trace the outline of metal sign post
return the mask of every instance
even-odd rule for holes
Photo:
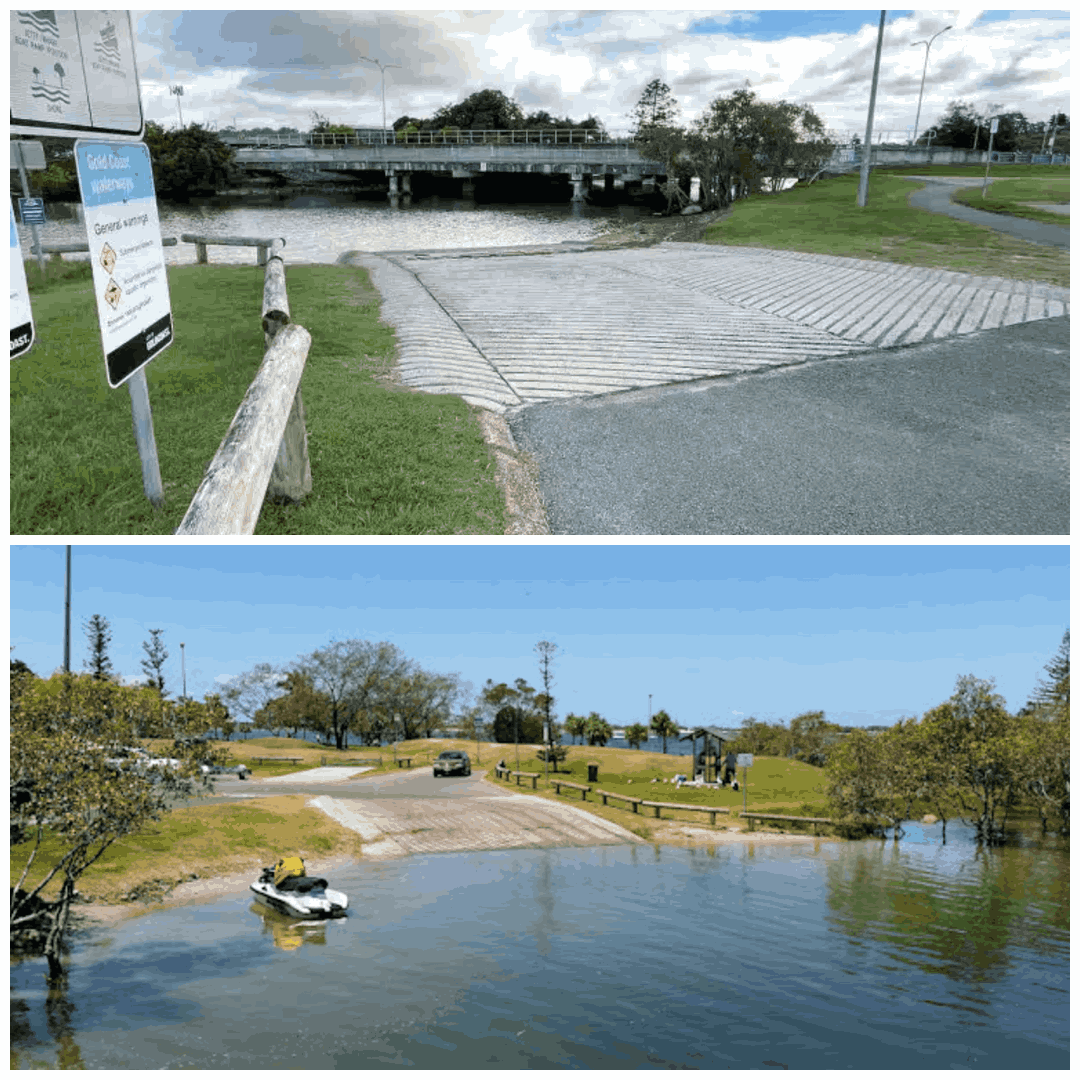
[[[44,274],[45,268],[44,255],[36,226],[45,222],[43,200],[35,200],[40,206],[27,205],[32,202],[28,184],[27,169],[45,169],[45,163],[42,143],[25,143],[18,141],[12,141],[12,166],[18,168],[24,197],[20,202],[20,215],[23,223],[30,225],[34,246],[37,250],[38,267]]]
[[[993,141],[993,137],[998,129],[998,119],[996,118],[990,122],[990,135],[986,168],[981,196],[984,200],[988,183]]]
[[[743,813],[746,814],[747,802],[747,768],[753,765],[753,754],[739,754],[737,757],[737,765],[743,768],[744,772],[743,788],[744,800]]]
[[[28,351],[33,344],[35,332],[21,248],[17,232],[13,207],[9,202],[10,228],[10,273],[9,284],[10,306],[10,358],[14,359]]]
[[[133,411],[133,422],[147,496],[158,509],[164,505],[144,367],[173,342],[173,325],[149,148],[138,142],[100,142],[80,139],[75,142],[76,164],[82,198],[108,383],[114,388],[137,376],[129,386]]]

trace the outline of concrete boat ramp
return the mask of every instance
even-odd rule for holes
[[[382,318],[397,329],[400,373],[403,384],[430,392],[456,394],[484,409],[503,414],[537,403],[748,373],[887,347],[913,344],[1070,313],[1069,290],[1051,285],[859,259],[765,249],[668,242],[648,248],[581,250],[581,245],[528,248],[384,253],[347,252],[338,262],[366,267],[383,298]]]

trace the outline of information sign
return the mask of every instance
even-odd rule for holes
[[[131,18],[129,11],[95,11],[11,10],[10,17],[10,133],[75,137],[90,135],[142,137],[144,127]]]
[[[171,310],[150,155],[145,143],[78,140],[75,145],[76,166],[82,198],[109,386],[118,387],[174,341]]]
[[[44,224],[46,220],[43,197],[19,197],[20,216],[23,224]]]
[[[999,120],[996,118],[991,120],[990,127],[990,133],[995,135],[998,131]]]
[[[737,754],[737,766],[746,768],[753,766],[753,754]]]
[[[10,303],[10,358],[14,359],[28,351],[34,342],[34,328],[23,259],[17,231],[13,206],[9,203],[10,225],[10,276],[9,281]]]
[[[37,141],[13,140],[11,146],[10,169],[15,170],[19,168],[21,155],[21,163],[25,169],[33,171],[47,170],[47,164],[43,144]]]

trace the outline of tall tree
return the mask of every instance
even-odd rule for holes
[[[544,690],[540,703],[548,730],[548,743],[555,739],[552,721],[552,716],[555,699],[551,695],[551,690],[554,684],[554,661],[559,648],[551,641],[543,640],[534,647],[538,656],[541,679]]]
[[[654,128],[673,128],[677,126],[680,110],[678,103],[669,86],[657,77],[645,87],[630,115],[633,122],[633,133],[637,135]]]
[[[466,130],[508,130],[521,128],[524,123],[524,114],[519,105],[499,90],[482,90],[472,94],[460,103],[441,108],[435,113],[431,123],[432,128],[454,127]]]
[[[591,712],[586,720],[584,733],[590,746],[597,745],[603,747],[612,737],[613,729],[610,723],[596,712]]]
[[[107,618],[95,613],[83,624],[89,646],[88,664],[92,677],[99,681],[109,680],[113,673],[112,666],[108,654],[108,650],[111,639],[111,631]]]
[[[573,714],[568,714],[565,720],[565,730],[574,738],[584,738],[586,719],[587,718]]]
[[[1047,678],[1042,679],[1036,689],[1029,706],[1062,706],[1067,710],[1069,706],[1070,652],[1069,630],[1066,630],[1057,652],[1045,667]]]
[[[663,753],[666,754],[666,748],[667,738],[678,736],[678,727],[666,711],[660,710],[650,718],[650,729],[662,738]]]
[[[144,138],[150,152],[157,197],[184,202],[193,194],[212,194],[228,186],[236,177],[235,151],[221,140],[218,135],[196,124],[170,131],[151,121],[147,123]]]
[[[649,737],[648,729],[645,725],[636,723],[626,727],[624,733],[625,740],[631,747],[636,749],[640,748],[641,744],[646,743]]]
[[[146,658],[140,662],[144,672],[147,677],[147,685],[156,689],[164,698],[165,694],[165,682],[163,672],[164,662],[170,656],[161,639],[164,630],[158,629],[150,629],[150,641],[144,641],[142,645]]]

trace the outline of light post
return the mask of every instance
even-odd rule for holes
[[[383,119],[382,128],[385,144],[386,138],[386,117],[385,94],[385,70],[388,68],[401,68],[403,65],[391,64],[384,64],[380,61],[364,56],[359,59],[377,64],[380,70],[382,87],[382,99]]]
[[[64,646],[63,669],[65,674],[70,673],[70,622],[71,600],[71,545],[66,545],[65,608]]]
[[[183,697],[186,701],[186,670],[185,655],[184,651],[185,647],[185,642],[180,643],[182,658],[182,675]]]
[[[177,97],[177,104],[180,121],[180,127],[183,128],[182,113],[180,102],[180,97],[183,96],[184,90],[182,85],[169,86],[169,92]]]
[[[918,136],[918,125],[921,112],[921,104],[925,82],[930,47],[933,41],[941,34],[952,28],[951,24],[937,33],[928,41],[921,41],[911,45],[926,44],[926,56],[924,62],[924,68],[920,90],[915,129],[915,133],[912,142],[914,143]]]
[[[871,143],[873,131],[873,119],[881,57],[886,11],[881,12],[868,113],[857,197],[857,205],[864,208],[867,204],[868,186],[871,152]]]

